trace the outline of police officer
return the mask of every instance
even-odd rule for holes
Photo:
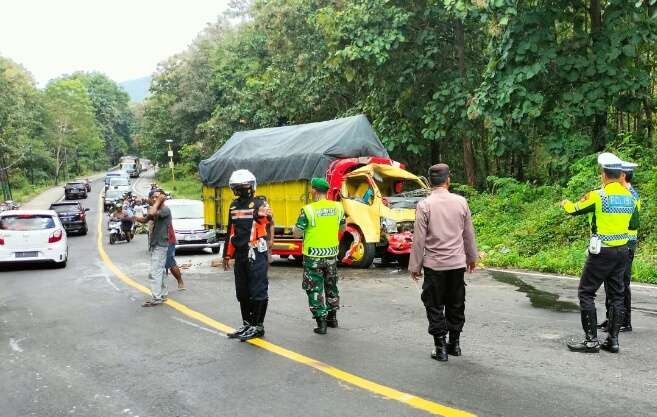
[[[337,269],[337,258],[339,246],[339,233],[344,231],[345,223],[344,210],[340,203],[327,200],[326,194],[329,189],[329,183],[324,178],[313,178],[311,182],[313,202],[303,207],[295,226],[294,233],[296,237],[303,236],[304,269],[302,287],[307,293],[310,310],[318,325],[313,331],[318,334],[327,334],[327,327],[338,328],[337,313],[339,306],[339,293],[337,285],[338,278]]]
[[[635,213],[636,203],[630,192],[621,184],[622,168],[622,161],[613,154],[603,153],[598,158],[598,162],[602,168],[602,176],[603,187],[588,193],[579,201],[574,203],[568,200],[562,201],[561,205],[566,213],[573,215],[588,214],[592,233],[588,251],[588,256],[580,280],[578,291],[581,313],[581,321],[585,334],[585,339],[581,342],[570,341],[567,346],[571,351],[587,353],[598,352],[600,348],[616,354],[619,350],[618,336],[625,309],[623,301],[623,276],[628,260],[628,230],[639,220]],[[597,321],[595,303],[596,292],[604,281],[610,306],[609,317],[609,331],[607,340],[600,346],[597,337]]]
[[[637,242],[638,230],[630,228],[628,234],[628,248],[629,252],[628,263],[624,273],[624,295],[625,317],[623,322],[620,328],[620,332],[632,332],[631,317],[631,292],[630,285],[632,278],[632,268]],[[638,165],[634,163],[623,161],[622,166],[622,172],[621,182],[624,187],[628,189],[636,201],[637,209],[637,213],[640,213],[641,205],[640,196],[638,192],[632,185],[634,170]],[[608,320],[606,320],[597,327],[604,331],[608,331]],[[605,303],[607,312],[607,318],[609,314],[609,297],[606,297]],[[607,291],[605,286],[605,293]]]
[[[234,259],[234,269],[236,293],[240,308],[243,324],[236,332],[228,334],[228,338],[238,338],[242,341],[264,336],[265,332],[263,325],[268,303],[268,249],[271,243],[267,238],[273,236],[269,229],[272,223],[272,213],[264,197],[255,197],[256,185],[256,177],[247,170],[238,170],[233,172],[229,180],[229,186],[237,198],[231,204],[227,226],[229,235],[224,245],[223,258],[224,270],[230,270],[230,259]]]

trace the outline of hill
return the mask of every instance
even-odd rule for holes
[[[127,91],[132,101],[137,102],[142,102],[149,93],[149,89],[152,78],[151,76],[147,76],[136,79],[128,80],[118,84]]]

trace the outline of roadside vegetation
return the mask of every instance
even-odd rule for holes
[[[100,73],[77,73],[52,80],[42,89],[38,89],[32,77],[26,69],[8,59],[0,57],[0,171],[0,184],[5,192],[10,188],[13,200],[22,201],[46,188],[70,179],[105,169],[116,162],[120,156],[132,148],[132,133],[134,126],[134,119],[128,96],[118,85]]]

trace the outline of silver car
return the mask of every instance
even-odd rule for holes
[[[172,215],[172,222],[177,241],[176,248],[202,249],[206,248],[210,248],[214,254],[219,252],[221,244],[217,239],[215,231],[207,228],[204,223],[204,209],[203,204],[200,200],[180,199],[172,199],[165,202],[166,206],[170,208]]]

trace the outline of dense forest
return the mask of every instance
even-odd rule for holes
[[[164,140],[174,140],[181,178],[195,176],[197,161],[212,154],[234,131],[324,120],[360,113],[366,114],[393,157],[417,173],[424,173],[430,164],[442,161],[452,166],[457,191],[469,195],[485,264],[578,273],[583,263],[587,229],[585,219],[569,219],[560,211],[557,202],[564,197],[575,198],[599,183],[594,155],[607,149],[641,164],[635,180],[645,197],[636,278],[657,282],[657,234],[651,233],[657,214],[649,196],[657,192],[655,145],[655,71],[657,67],[657,0],[532,0],[414,0],[256,0],[233,2],[231,11],[204,29],[188,49],[160,64],[151,85],[151,94],[139,115],[138,147],[152,159],[164,162]]]
[[[78,175],[105,169],[131,148],[135,120],[128,96],[117,84],[102,74],[94,73],[77,73],[52,80],[42,89],[38,89],[28,70],[6,58],[0,57],[0,151],[14,199],[19,199],[40,189]]]

